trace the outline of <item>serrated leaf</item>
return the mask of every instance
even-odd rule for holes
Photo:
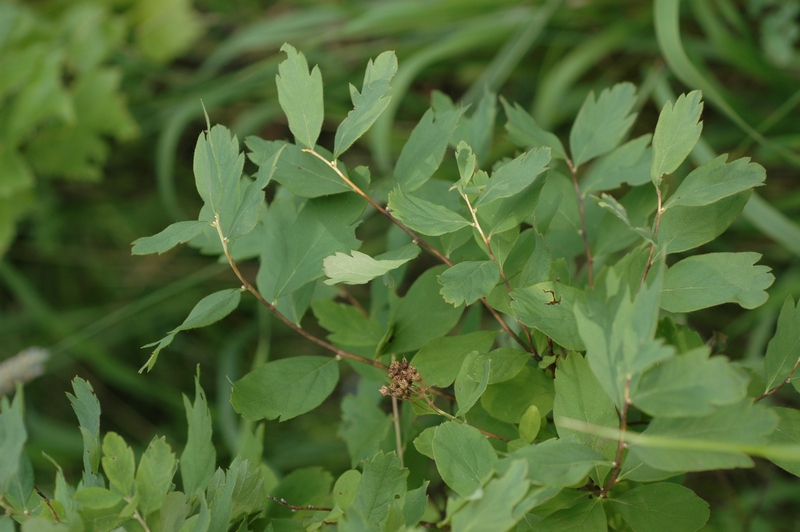
[[[83,462],[84,466],[83,479],[85,486],[98,486],[103,485],[101,478],[98,474],[101,457],[101,448],[99,436],[100,418],[101,411],[99,402],[90,383],[76,376],[72,381],[72,385],[75,395],[66,393],[78,419],[84,445]]]
[[[588,94],[576,118],[570,133],[570,148],[575,168],[579,167],[584,163],[600,155],[610,152],[619,144],[636,118],[636,114],[630,114],[636,99],[636,89],[633,84],[625,82],[617,84],[610,88],[604,89],[596,100],[593,90]]]
[[[498,200],[487,205],[483,205],[477,213],[478,219],[487,237],[491,238],[494,235],[518,228],[520,224],[530,216],[537,204],[546,180],[546,174],[537,177],[525,190],[512,196]]]
[[[435,119],[433,110],[429,108],[411,133],[402,150],[395,166],[394,175],[400,188],[407,192],[412,192],[425,183],[441,165],[449,140],[463,111],[462,109],[456,109],[436,114]]]
[[[405,194],[399,189],[395,189],[389,195],[388,207],[393,216],[415,231],[428,236],[437,236],[456,231],[472,224],[459,214],[445,207],[420,198]]]
[[[378,408],[371,399],[359,396],[348,395],[341,401],[342,419],[337,435],[344,440],[351,458],[352,467],[373,456],[379,451],[382,442],[388,433],[391,426],[391,417]]]
[[[279,103],[287,117],[289,127],[297,142],[308,148],[313,149],[319,136],[324,118],[323,89],[322,77],[318,65],[310,72],[304,55],[298,52],[290,44],[285,44],[279,49],[287,54],[288,58],[279,64],[276,79]]]
[[[796,307],[791,295],[786,298],[777,321],[777,327],[774,335],[767,346],[764,362],[764,368],[766,385],[765,393],[777,386],[788,377],[800,358],[800,303]]]
[[[215,215],[219,215],[222,223],[223,233],[230,227],[225,224],[231,223],[240,200],[240,193],[239,189],[244,162],[244,156],[239,151],[238,141],[225,126],[216,125],[208,132],[201,133],[196,144],[193,167],[197,190],[204,202]]]
[[[230,242],[250,233],[255,228],[260,216],[264,202],[264,194],[263,190],[274,176],[278,162],[286,146],[285,143],[266,161],[261,164],[254,181],[250,182],[242,192],[242,196],[231,222],[222,226],[228,229],[222,233]],[[247,177],[242,182],[248,182]]]
[[[456,308],[444,301],[438,292],[437,276],[441,274],[446,267],[442,265],[428,269],[416,279],[396,308],[394,317],[393,330],[393,339],[383,348],[383,352],[390,353],[401,353],[417,349],[433,339],[447,334],[457,323],[463,311],[461,307]]]
[[[478,372],[473,369],[472,364],[478,352],[474,350],[465,360],[456,379],[454,389],[457,402],[459,406],[456,416],[461,417],[465,415],[475,404],[486,389],[489,381],[491,364],[488,360],[484,360],[483,364]]]
[[[160,341],[149,344],[142,347],[155,347],[147,362],[140,370],[150,370],[154,365],[161,350],[168,346],[178,332],[207,326],[221,320],[238,307],[241,296],[241,289],[227,289],[210,294],[197,303],[182,324],[174,329]]]
[[[357,309],[351,305],[339,304],[329,300],[317,300],[312,303],[312,309],[320,325],[331,333],[328,337],[331,341],[348,346],[377,346],[383,336],[384,332],[378,321],[374,318],[365,316]]]
[[[250,420],[273,419],[280,417],[281,422],[305,413],[319,406],[332,392],[338,381],[339,375],[338,364],[335,358],[312,356],[297,356],[270,362],[258,367],[233,384],[231,402],[238,413]]]
[[[667,102],[662,109],[656,127],[653,138],[653,159],[651,167],[651,179],[658,186],[663,175],[673,173],[687,157],[699,139],[702,129],[702,124],[699,120],[703,107],[701,91],[697,90],[679,96],[675,103]]]
[[[672,532],[676,530],[691,532],[698,530],[706,524],[710,515],[709,505],[688,488],[674,483],[655,483],[636,487],[628,491],[611,495],[608,499],[634,532]]]
[[[718,201],[712,204],[700,207],[686,207],[676,206],[664,211],[661,220],[658,236],[659,247],[667,254],[689,250],[711,241],[724,232],[739,215],[747,203],[752,193],[751,191],[744,191]]]
[[[313,198],[348,192],[352,190],[331,167],[317,157],[293,144],[287,144],[282,141],[266,141],[257,137],[251,136],[246,139],[246,144],[251,151],[249,158],[262,169],[266,168],[265,172],[272,172],[270,162],[273,156],[280,150],[284,149],[275,162],[274,179],[292,193],[301,197]],[[345,165],[339,164],[337,168],[347,176]],[[324,150],[318,147],[316,151],[325,157],[329,154]],[[365,185],[357,180],[357,176],[349,176],[359,185]]]
[[[456,159],[460,177],[459,183],[462,191],[469,183],[477,170],[477,159],[470,146],[462,140],[458,145],[456,151]]]
[[[342,283],[351,285],[364,284],[397,268],[416,257],[419,253],[420,249],[416,244],[411,244],[392,254],[398,259],[384,259],[374,258],[355,250],[351,251],[351,255],[339,252],[323,259],[323,272],[330,278],[325,280],[325,284],[332,285]]]
[[[567,487],[580,484],[592,470],[601,465],[611,466],[605,457],[596,451],[582,444],[574,437],[566,438],[552,438],[536,445],[529,445],[511,453],[509,457],[498,463],[498,470],[502,471],[508,462],[521,459],[528,462],[528,478],[533,482],[541,485]]]
[[[514,196],[532,184],[537,177],[545,171],[550,160],[550,148],[535,148],[526,152],[495,170],[477,201],[474,205],[476,209],[500,199]]]
[[[401,468],[400,461],[394,452],[387,454],[379,451],[372,459],[365,462],[362,475],[352,507],[364,516],[373,529],[383,522],[389,512],[389,506],[394,500],[405,495],[406,491],[406,480],[409,470]]]
[[[135,476],[136,491],[142,515],[146,516],[159,509],[164,502],[164,498],[171,486],[176,467],[176,459],[169,446],[163,437],[153,439],[142,456]]]
[[[110,486],[114,488],[118,493],[125,497],[133,495],[135,470],[135,463],[133,451],[126,443],[122,437],[113,432],[108,432],[104,438],[102,446],[103,453],[102,464],[105,475],[109,482]]]
[[[573,308],[576,303],[581,303],[586,299],[583,291],[567,285],[556,282],[548,281],[512,291],[512,300],[511,305],[519,319],[526,325],[542,332],[563,347],[573,350],[584,350],[584,345],[578,332]]]
[[[439,276],[438,281],[442,286],[440,292],[445,301],[457,307],[463,304],[469,305],[488,295],[500,280],[500,270],[493,261],[465,261],[452,266]]]
[[[630,452],[637,456],[641,461],[657,469],[679,472],[752,467],[753,461],[743,452],[731,449],[731,445],[764,445],[778,425],[778,416],[762,404],[753,404],[750,398],[734,404],[718,407],[713,414],[700,417],[654,418],[642,435],[655,436],[654,440],[642,440],[629,443]],[[683,439],[687,445],[681,445]]]
[[[775,445],[800,445],[800,411],[791,408],[777,407],[773,407],[773,411],[781,417],[777,428],[771,438],[770,444]],[[800,462],[794,461],[771,459],[772,462],[788,472],[796,476],[800,476]]]
[[[488,386],[486,391],[481,397],[481,405],[493,418],[509,423],[516,424],[531,405],[535,405],[543,416],[549,414],[553,409],[554,391],[553,380],[547,376],[539,369],[528,366],[520,371],[515,377],[506,381]]]
[[[722,155],[705,163],[688,174],[676,191],[663,205],[665,210],[673,206],[685,206],[694,207],[707,205],[746,190],[762,185],[766,177],[766,172],[763,167],[755,163],[751,163],[749,158],[743,158],[727,163],[728,155]]]
[[[454,530],[474,532],[490,530],[510,530],[523,516],[514,511],[516,506],[524,498],[529,486],[529,482],[526,478],[528,468],[525,462],[520,459],[512,463],[501,477],[490,480],[485,487],[483,496],[476,500],[470,501],[453,516],[452,522]]]
[[[200,234],[206,228],[211,224],[207,221],[183,221],[172,224],[157,234],[152,236],[139,238],[132,243],[131,253],[134,255],[143,255],[153,253],[161,254],[171,249],[177,245],[188,241]]]
[[[19,470],[20,462],[24,452],[24,446],[27,439],[27,433],[23,418],[23,409],[24,397],[22,386],[18,385],[13,401],[9,402],[8,398],[4,395],[0,400],[0,454],[3,458],[0,462],[0,493],[7,492]],[[90,394],[92,388],[85,382],[76,377],[72,383],[77,395],[82,398],[80,404],[77,399],[72,402],[80,421],[83,421],[82,414],[77,412],[80,410],[87,410],[83,405],[82,386],[75,384],[79,381],[87,386]],[[84,438],[84,463],[87,471],[92,471],[89,464],[87,455],[90,449]],[[85,415],[88,425],[92,427],[93,416]],[[96,421],[99,428],[99,408]],[[98,433],[92,432],[96,438]],[[67,395],[73,400],[74,396]]]
[[[747,378],[735,370],[724,357],[709,357],[709,348],[703,347],[674,357],[645,373],[640,379],[636,388],[631,393],[631,402],[638,408],[653,417],[688,417],[710,415],[717,406],[734,403],[745,397],[747,390]]]
[[[750,309],[758,307],[769,298],[765,290],[772,285],[774,278],[767,266],[754,265],[761,257],[759,253],[747,252],[745,253],[713,253],[688,257],[671,266],[664,277],[661,307],[670,312],[689,312],[729,302],[737,303],[744,308]]]
[[[183,400],[188,426],[187,442],[180,459],[180,469],[183,488],[186,495],[190,498],[194,497],[197,493],[205,489],[214,473],[216,462],[216,453],[212,441],[212,421],[205,394],[199,383],[199,374],[195,379],[195,397],[193,403],[183,394]]]
[[[436,427],[435,433],[432,444],[433,453],[437,468],[444,482],[460,496],[466,498],[471,495],[482,486],[493,470],[497,457],[491,445],[481,433],[473,427],[454,422],[448,421]]]
[[[411,361],[428,383],[434,386],[443,387],[450,386],[455,380],[466,357],[474,350],[484,353],[490,350],[493,344],[497,331],[479,331],[455,336],[445,336],[432,339],[417,353]]]
[[[514,103],[513,108],[502,96],[500,99],[506,114],[508,121],[505,126],[511,140],[517,145],[524,148],[539,147],[547,147],[551,148],[553,157],[564,160],[567,158],[563,145],[556,135],[550,132],[543,130],[535,121],[518,103]]]
[[[397,59],[394,52],[383,52],[374,61],[370,60],[367,66],[361,92],[350,84],[350,92],[354,107],[336,130],[334,145],[334,159],[338,159],[353,143],[367,131],[383,112],[389,104],[391,98],[389,94],[390,88],[390,82],[397,70]]]
[[[644,184],[650,181],[649,172],[652,161],[652,150],[648,145],[652,136],[648,134],[636,138],[625,143],[615,149],[592,166],[587,175],[581,182],[581,189],[584,196],[592,192],[613,190],[620,187],[623,183],[627,183],[631,186],[636,186]]]

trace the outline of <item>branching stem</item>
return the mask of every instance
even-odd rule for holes
[[[593,287],[593,260],[589,244],[588,238],[584,204],[584,198],[579,186],[577,175],[577,170],[570,159],[566,160],[572,179],[578,202],[581,225],[581,229],[580,231],[585,249],[588,272],[588,281],[589,287]]]
[[[794,364],[790,372],[786,378],[778,385],[770,390],[767,391],[757,398],[754,402],[760,401],[774,394],[784,386],[790,382],[793,375],[796,371],[800,365],[800,358],[794,363]]]
[[[600,498],[606,498],[610,489],[616,484],[622,465],[622,458],[623,452],[626,446],[625,438],[627,427],[627,418],[630,402],[630,389],[631,377],[629,376],[625,380],[624,397],[624,402],[620,418],[620,432],[617,450],[612,472],[606,484],[600,492]]]
[[[657,198],[657,208],[656,217],[654,225],[653,237],[655,241],[658,234],[660,224],[660,220],[663,213],[662,202],[662,195],[660,186],[656,186]],[[640,287],[643,285],[651,268],[656,246],[654,242],[651,246],[646,266],[640,282]]]

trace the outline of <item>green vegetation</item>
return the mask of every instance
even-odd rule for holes
[[[257,2],[52,2],[27,6],[1,1],[0,22],[0,63],[14,73],[0,88],[0,218],[6,253],[0,268],[5,363],[0,371],[0,507],[0,530],[72,529],[181,530],[408,530],[434,527],[457,530],[698,530],[783,529],[796,519],[800,424],[796,385],[800,237],[793,177],[799,165],[796,128],[798,3],[757,1],[618,3],[507,2],[355,2],[345,5],[272,6],[265,14]]]

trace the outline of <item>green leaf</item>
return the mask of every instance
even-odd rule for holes
[[[405,194],[399,189],[395,189],[389,195],[388,207],[393,216],[413,230],[425,235],[436,236],[454,232],[472,224],[459,214],[454,212],[443,206]]]
[[[340,304],[329,300],[317,300],[312,303],[312,309],[320,325],[330,332],[328,339],[339,344],[349,346],[377,346],[384,335],[384,331],[376,319],[365,316],[357,309],[351,305]]]
[[[361,473],[357,470],[351,469],[346,471],[337,479],[333,489],[332,495],[334,503],[342,509],[346,511],[354,501],[356,496],[358,486],[361,478]]]
[[[550,148],[535,148],[526,152],[509,162],[501,166],[494,171],[485,188],[474,205],[476,209],[500,199],[514,196],[529,186],[545,171],[550,160]]]
[[[367,66],[361,93],[350,84],[350,93],[354,108],[336,130],[334,145],[334,159],[338,159],[353,143],[367,131],[383,112],[389,104],[391,97],[389,93],[391,80],[397,71],[397,59],[394,52],[384,52],[377,57],[374,62],[370,60]]]
[[[593,197],[598,206],[611,213],[628,226],[631,230],[635,232],[646,241],[655,245],[655,238],[651,230],[647,227],[636,227],[630,220],[628,216],[627,211],[623,205],[610,195],[602,193],[600,198]]]
[[[541,370],[529,366],[524,368],[513,379],[489,386],[481,398],[482,407],[495,418],[505,422],[516,424],[531,405],[535,405],[543,416],[549,414],[553,407],[554,393],[553,380],[545,375]]]
[[[512,453],[498,464],[498,471],[503,471],[508,463],[521,459],[528,462],[528,478],[533,482],[540,485],[565,487],[581,485],[590,472],[601,465],[610,466],[610,462],[602,455],[596,451],[580,443],[573,437],[565,438],[552,438],[536,445],[526,446]]]
[[[213,475],[216,463],[216,453],[212,441],[212,421],[205,394],[199,383],[199,375],[195,375],[195,396],[193,405],[184,394],[183,400],[188,426],[187,442],[180,459],[180,470],[184,493],[191,499],[199,492],[205,489]]]
[[[359,394],[358,396],[348,395],[341,401],[342,417],[341,424],[337,433],[345,442],[351,458],[351,463],[353,467],[376,454],[380,450],[381,444],[389,432],[391,425],[391,417],[378,408],[372,399]]]
[[[514,229],[519,229],[519,225],[530,216],[537,204],[547,176],[545,174],[534,179],[533,183],[520,193],[504,198],[481,207],[477,214],[481,226],[488,237]]]
[[[510,465],[502,477],[493,479],[485,486],[483,496],[478,499],[470,501],[455,514],[452,521],[454,530],[475,532],[490,530],[510,530],[522,516],[513,510],[522,501],[528,491],[529,483],[526,479],[527,469],[526,463],[519,459]]]
[[[489,361],[490,365],[490,372],[488,384],[493,384],[510,380],[518,374],[525,366],[531,357],[531,353],[518,349],[504,347],[487,352],[481,351],[476,354],[469,368],[470,374],[474,380],[478,374],[482,374],[484,363]]]
[[[100,487],[86,487],[75,492],[75,502],[79,503],[83,509],[95,510],[109,508],[113,507],[123,502],[122,495]]]
[[[0,456],[4,457],[0,461],[0,493],[6,493],[10,488],[13,481],[19,470],[21,460],[24,454],[24,445],[27,439],[27,432],[24,425],[23,412],[24,397],[22,386],[18,385],[13,401],[9,404],[8,398],[4,395],[0,400]],[[73,381],[73,386],[78,396],[82,396],[82,384],[89,388],[87,393],[91,394],[91,386],[77,377]],[[79,409],[83,409],[83,405],[74,400],[72,405],[77,414]],[[87,454],[91,448],[86,441],[86,433],[84,433],[84,448]],[[97,471],[88,468],[88,458],[85,453],[84,462],[87,471]],[[99,428],[99,409],[96,422]],[[83,420],[80,413],[78,414],[79,420]],[[71,400],[76,398],[67,394]],[[87,421],[91,424],[92,419]]]
[[[699,139],[702,129],[702,124],[699,120],[703,109],[702,94],[698,89],[687,94],[680,95],[675,103],[667,102],[660,113],[653,138],[653,159],[651,167],[651,179],[658,186],[664,174],[672,174],[686,158],[692,150]]]
[[[539,147],[547,147],[551,148],[553,157],[564,160],[567,158],[563,145],[556,135],[541,128],[529,114],[518,104],[514,103],[513,108],[502,96],[500,99],[505,111],[508,121],[505,127],[508,132],[510,140],[517,145],[524,148]]]
[[[329,500],[333,478],[331,474],[320,467],[308,467],[294,470],[283,478],[281,482],[272,493],[274,497],[284,500],[298,506],[306,505],[323,506]],[[269,517],[278,518],[290,518],[294,516],[294,511],[270,501],[266,513]]]
[[[477,375],[473,368],[473,362],[478,351],[473,351],[465,360],[459,373],[456,379],[454,388],[457,402],[459,406],[456,416],[462,417],[472,408],[486,389],[490,375],[490,362],[486,359]]]
[[[636,89],[633,84],[625,82],[603,90],[596,101],[593,90],[588,94],[576,118],[570,133],[570,149],[573,159],[573,164],[577,168],[586,162],[598,156],[609,152],[618,146],[636,118],[636,114],[630,114],[636,101]]]
[[[205,228],[209,227],[209,222],[205,221],[184,221],[172,224],[157,234],[149,237],[143,237],[138,239],[133,242],[131,251],[133,255],[143,255],[153,253],[161,254],[171,249],[178,244],[187,242],[201,233]]]
[[[709,349],[704,346],[672,358],[653,368],[644,374],[631,394],[631,402],[638,408],[653,417],[682,417],[705,416],[713,413],[716,406],[734,403],[746,396],[748,379],[736,370],[725,358],[720,356],[709,358]]]
[[[417,349],[435,338],[443,336],[455,326],[461,315],[464,308],[455,308],[443,300],[438,292],[437,276],[441,274],[447,266],[437,266],[427,270],[416,279],[396,308],[393,327],[393,340],[383,348],[383,352],[390,353],[401,353]]]
[[[412,192],[425,183],[441,165],[450,137],[455,129],[463,110],[461,109],[437,113],[435,123],[433,109],[428,109],[410,135],[400,154],[395,167],[394,176],[400,188],[407,192]]]
[[[104,438],[102,446],[103,454],[102,463],[103,469],[111,487],[118,493],[125,497],[133,496],[135,468],[135,461],[133,451],[126,443],[122,437],[113,432],[108,432]]]
[[[223,232],[229,227],[224,225],[232,220],[240,200],[239,188],[244,162],[244,157],[239,150],[238,141],[225,126],[215,125],[208,133],[201,133],[196,144],[193,166],[197,190],[204,202],[215,215],[219,215],[223,225]]]
[[[628,491],[611,495],[608,499],[634,532],[671,532],[677,530],[692,532],[704,527],[710,515],[709,505],[688,488],[674,483],[655,483],[636,487]]]
[[[445,336],[432,339],[414,356],[411,362],[430,385],[444,387],[450,386],[455,380],[466,357],[474,350],[484,353],[490,350],[494,342],[495,337],[498,331],[480,331],[454,336]]]
[[[753,404],[749,398],[734,404],[718,407],[713,414],[700,417],[654,418],[642,435],[655,437],[651,440],[643,440],[629,443],[630,452],[646,464],[657,469],[679,472],[752,467],[754,462],[740,450],[732,449],[731,445],[764,445],[778,425],[778,416],[762,404]]]
[[[607,519],[601,503],[599,499],[590,499],[574,505],[566,509],[560,510],[551,514],[541,521],[536,526],[536,531],[551,532],[578,531],[585,532],[605,532],[608,530]]]
[[[374,529],[386,519],[390,505],[394,500],[406,495],[406,479],[409,471],[401,468],[400,461],[394,452],[385,455],[379,451],[372,459],[365,462],[361,479],[357,490],[353,508],[359,511],[367,520]]]
[[[66,393],[78,419],[84,446],[83,461],[84,465],[83,480],[85,486],[103,486],[103,481],[98,474],[101,457],[101,448],[99,436],[100,418],[101,411],[99,402],[90,383],[76,376],[72,381],[72,385],[75,395]]]
[[[249,420],[270,419],[280,418],[281,422],[305,413],[319,406],[332,392],[338,381],[339,375],[338,364],[335,358],[312,356],[297,356],[266,363],[258,367],[233,384],[231,399],[234,409]]]
[[[415,449],[421,454],[433,460],[434,459],[433,448],[432,444],[437,426],[429,427],[423,430],[413,441]]]
[[[634,186],[642,185],[650,181],[649,172],[652,161],[652,149],[648,147],[652,135],[647,134],[633,139],[618,147],[593,165],[581,183],[582,194],[585,196],[594,191],[605,191],[617,189],[624,183]]]
[[[178,332],[207,326],[221,320],[238,307],[241,296],[241,289],[227,289],[210,294],[197,303],[183,323],[174,329],[160,341],[142,346],[147,347],[156,346],[147,362],[140,370],[147,368],[148,372],[154,366],[161,350],[170,345],[175,336]]]
[[[754,266],[762,255],[751,252],[743,253],[713,253],[688,257],[671,266],[664,277],[661,307],[670,312],[689,312],[729,302],[737,303],[744,308],[753,309],[763,304],[769,298],[765,290],[772,285],[774,278],[768,266]]]
[[[324,259],[323,264],[323,272],[330,278],[325,280],[325,284],[332,285],[339,283],[350,284],[364,284],[397,268],[416,257],[421,249],[413,243],[393,254],[401,258],[393,259],[383,259],[373,258],[363,253],[353,250],[350,255],[339,252]]]
[[[542,417],[536,405],[531,405],[525,412],[520,419],[518,428],[521,439],[529,443],[533,442],[538,434],[541,428]]]
[[[272,172],[271,164],[275,163],[274,179],[292,193],[301,197],[313,198],[348,192],[353,189],[326,163],[310,153],[302,151],[300,147],[282,142],[266,141],[257,137],[250,136],[246,140],[246,144],[251,151],[249,158],[262,169],[266,168],[266,172]],[[317,152],[326,157],[328,152],[317,147]],[[339,170],[347,176],[346,170],[343,165],[338,165]],[[282,149],[280,156],[277,160],[273,159],[276,153]],[[355,180],[355,175],[350,177]]]
[[[665,211],[662,216],[658,236],[658,242],[664,253],[674,253],[689,250],[711,241],[724,232],[739,215],[747,203],[752,193],[748,191],[743,191],[709,205],[701,207],[673,207]]]
[[[264,189],[275,174],[278,162],[287,145],[282,145],[269,159],[260,164],[255,180],[249,183],[243,191],[241,199],[230,223],[222,224],[226,230],[222,233],[230,242],[251,232],[257,225],[264,203]],[[249,178],[244,178],[243,182],[248,182]]]
[[[483,435],[476,429],[470,426],[448,421],[436,427],[436,431],[432,443],[433,452],[437,468],[444,482],[460,496],[466,498],[472,495],[492,473],[497,457],[491,445]]]
[[[287,54],[288,58],[279,64],[276,79],[279,103],[287,117],[290,129],[297,142],[308,148],[313,149],[319,136],[324,118],[323,89],[322,77],[318,66],[314,67],[310,74],[305,56],[289,44],[285,44],[279,49]]]
[[[135,479],[137,496],[139,501],[138,505],[142,514],[146,516],[160,508],[164,502],[164,498],[171,486],[176,467],[176,459],[169,446],[163,438],[154,438],[141,458]]]
[[[763,167],[755,163],[750,163],[750,158],[741,158],[726,164],[727,155],[721,155],[697,168],[687,175],[676,191],[666,202],[663,208],[667,209],[673,206],[685,206],[694,207],[708,205],[735,194],[762,185],[766,177],[766,172]]]
[[[406,492],[405,502],[403,509],[404,521],[407,526],[416,526],[422,518],[427,507],[428,497],[426,492],[430,481],[425,480],[420,487]]]
[[[584,345],[579,334],[573,309],[576,304],[584,302],[585,296],[583,291],[562,283],[547,281],[513,291],[511,295],[512,299],[511,306],[523,324],[543,332],[555,342],[568,349],[575,350],[584,350]]]
[[[460,178],[459,183],[461,192],[468,185],[478,168],[477,165],[477,159],[470,146],[462,140],[458,145],[456,151],[456,157],[457,165],[459,170]]]
[[[488,295],[500,280],[500,270],[493,261],[465,261],[452,266],[439,276],[438,280],[442,287],[440,292],[446,301],[457,307],[463,304],[469,305]]]
[[[800,358],[800,303],[796,307],[791,295],[786,298],[777,321],[777,326],[774,336],[769,342],[764,361],[764,367],[766,386],[765,393],[777,386],[788,378]]]
[[[770,444],[775,445],[800,445],[800,411],[790,408],[774,407],[771,409],[781,417],[777,428],[771,438]],[[796,476],[800,476],[800,462],[794,461],[771,459],[772,462],[788,472]]]

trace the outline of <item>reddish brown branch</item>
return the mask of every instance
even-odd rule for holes
[[[616,484],[622,465],[622,458],[625,447],[626,447],[625,436],[627,428],[627,418],[630,402],[630,386],[631,378],[627,376],[624,391],[624,402],[622,411],[620,415],[620,433],[618,445],[612,472],[606,484],[600,492],[600,498],[606,498],[610,489]]]

